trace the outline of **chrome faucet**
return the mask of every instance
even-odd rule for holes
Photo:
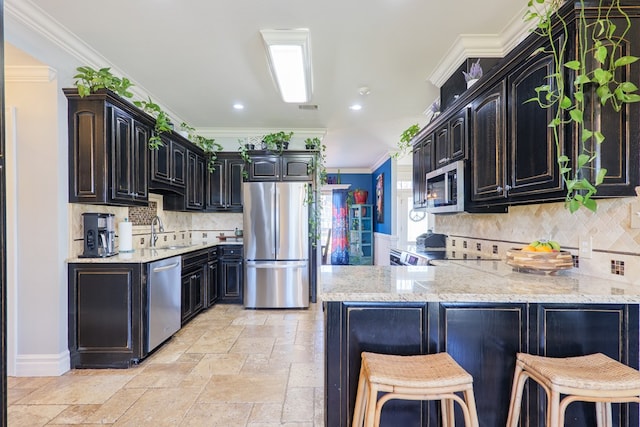
[[[155,230],[155,224],[157,223],[159,227],[158,230],[160,232],[164,232],[164,227],[162,221],[159,216],[156,215],[152,220],[151,223],[151,232],[150,247],[154,247],[156,246],[156,242],[158,238],[157,232]]]

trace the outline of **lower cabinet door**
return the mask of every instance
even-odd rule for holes
[[[365,351],[405,355],[412,355],[425,353],[424,331],[424,323],[425,311],[423,307],[388,308],[382,307],[378,308],[374,307],[362,308],[356,306],[347,308],[347,332],[351,338],[347,348],[347,373],[350,385],[356,385],[348,391],[350,402],[355,402],[356,393],[361,361],[361,353]],[[425,425],[426,405],[418,401],[391,400],[384,405],[381,417],[381,425],[416,427]],[[352,420],[354,404],[350,404],[349,416]]]
[[[637,306],[607,304],[603,305],[592,304],[584,305],[537,304],[537,327],[540,334],[536,346],[536,354],[552,357],[568,357],[596,353],[602,353],[638,370],[638,313]],[[567,408],[565,419],[565,426],[572,427],[596,425],[595,412],[595,403],[573,402]],[[638,404],[612,404],[613,426],[638,426]],[[546,400],[545,393],[537,388],[537,394],[533,396],[538,401],[538,407],[544,408]],[[541,417],[540,424],[544,423]]]
[[[526,304],[480,304],[440,303],[440,351],[446,351],[468,372],[474,377],[474,392],[480,425],[491,426],[501,426],[506,425],[516,353],[523,351],[527,348],[526,338],[527,312]],[[456,404],[456,419],[463,419],[462,413]]]

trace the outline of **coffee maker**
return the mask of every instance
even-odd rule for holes
[[[115,215],[110,213],[83,213],[84,235],[84,251],[81,257],[91,258],[102,257],[107,257],[116,255],[115,248]]]

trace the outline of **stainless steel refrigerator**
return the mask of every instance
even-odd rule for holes
[[[305,201],[308,184],[301,182],[248,182],[243,184],[243,236],[245,265],[244,304],[246,308],[303,308],[309,306],[309,258],[308,207]]]

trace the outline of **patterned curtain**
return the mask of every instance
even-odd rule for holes
[[[349,265],[348,225],[347,190],[334,190],[333,194],[332,231],[331,236],[332,240],[331,265]]]

